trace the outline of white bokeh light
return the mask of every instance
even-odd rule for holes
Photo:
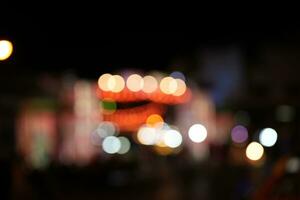
[[[177,89],[177,82],[174,78],[170,77],[166,77],[162,79],[160,83],[160,90],[165,94],[170,94],[174,93]]]
[[[102,138],[104,138],[108,136],[112,136],[117,134],[118,133],[116,127],[113,123],[106,121],[102,122],[101,123],[96,130],[97,134]]]
[[[140,128],[137,134],[137,138],[140,143],[146,145],[151,145],[155,144],[157,136],[157,134],[155,128],[153,128],[144,126]]]
[[[182,137],[180,133],[178,131],[174,130],[169,130],[167,131],[166,131],[163,137],[164,137],[164,142],[168,147],[175,148],[181,145],[182,141]]]
[[[144,86],[143,84],[143,88],[142,90],[146,93],[150,93],[154,92],[157,88],[158,87],[158,83],[155,77],[151,76],[146,76],[143,78]]]
[[[202,142],[206,139],[207,135],[207,131],[205,127],[201,124],[195,124],[191,126],[188,132],[189,137],[193,142],[198,143]]]
[[[184,81],[180,79],[175,79],[177,83],[177,87],[176,91],[172,94],[175,96],[179,96],[183,95],[186,91],[186,85]]]
[[[107,86],[109,90],[115,93],[119,93],[120,92],[124,89],[125,85],[125,82],[122,76],[118,75],[114,75],[112,76],[108,79]]]
[[[110,78],[112,75],[108,73],[101,75],[98,80],[98,85],[101,90],[105,91],[109,91],[110,89],[108,87],[108,82]]]
[[[275,144],[277,140],[277,133],[274,129],[270,128],[266,128],[262,130],[259,135],[259,141],[262,145],[266,147],[270,147],[274,145],[275,145]]]
[[[117,137],[113,136],[109,136],[107,137],[103,140],[102,147],[105,152],[109,154],[113,154],[116,153],[120,150],[121,146],[121,142],[120,141]]]
[[[260,144],[256,142],[252,142],[247,146],[246,150],[246,154],[247,158],[254,161],[258,160],[263,156],[264,150],[263,146]]]
[[[124,154],[126,153],[130,150],[131,144],[130,146],[130,142],[127,138],[122,136],[123,137],[118,137],[119,140],[121,144],[121,146],[118,152],[116,153],[120,154]]]
[[[140,75],[136,74],[134,74],[130,75],[127,79],[126,84],[128,89],[133,92],[137,92],[143,89],[144,81],[142,77]]]

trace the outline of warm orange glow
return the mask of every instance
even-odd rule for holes
[[[128,88],[123,88],[125,89],[118,93],[111,92],[107,92],[102,90],[97,90],[97,94],[98,98],[102,99],[106,98],[111,99],[117,102],[133,102],[147,100],[158,103],[167,104],[171,104],[171,105],[184,103],[190,100],[192,94],[190,90],[188,88],[184,94],[180,96],[168,95],[165,94],[160,91],[156,91],[150,94],[146,94],[142,92],[132,92],[127,89]]]
[[[159,104],[153,103],[148,103],[148,104],[141,106],[136,107],[127,109],[122,109],[118,110],[112,114],[108,115],[104,115],[104,120],[112,122],[118,125],[119,129],[123,131],[127,131],[129,132],[138,130],[139,127],[143,124],[144,124],[147,119],[149,115],[156,114],[162,114],[166,111],[165,110],[164,106]]]
[[[156,152],[157,153],[160,155],[164,156],[169,155],[173,153],[173,149],[168,147],[156,146],[155,145],[154,149]]]
[[[147,118],[146,123],[149,127],[154,127],[156,124],[164,122],[163,118],[159,115],[157,114],[153,114],[151,115]]]

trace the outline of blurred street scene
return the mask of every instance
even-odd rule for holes
[[[25,24],[17,20],[0,27],[0,163],[2,185],[0,194],[5,199],[152,199],[165,200],[198,199],[300,199],[300,193],[300,133],[300,93],[300,31],[295,29],[239,31],[221,31],[217,34],[213,29],[199,32],[129,32],[100,30],[99,32],[56,29],[28,18]]]

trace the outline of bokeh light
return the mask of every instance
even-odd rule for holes
[[[97,134],[102,138],[104,138],[110,136],[116,135],[118,134],[116,126],[113,123],[109,122],[102,122],[102,124],[101,122],[96,130]]]
[[[0,60],[5,60],[9,58],[12,53],[13,49],[13,46],[11,42],[7,40],[0,40]]]
[[[98,80],[98,85],[101,90],[105,91],[109,91],[110,89],[108,87],[108,82],[110,78],[111,76],[112,78],[112,75],[108,73],[101,75]]]
[[[247,158],[254,161],[258,160],[263,156],[264,150],[263,146],[260,144],[256,142],[252,142],[247,146],[246,150],[246,154]]]
[[[198,143],[202,142],[206,139],[207,135],[207,131],[205,127],[201,124],[195,124],[193,125],[189,128],[188,135],[191,140],[196,143]]]
[[[101,101],[102,106],[103,110],[103,113],[106,114],[111,114],[115,112],[117,108],[117,106],[116,102],[110,99],[105,99]]]
[[[274,129],[270,128],[266,128],[262,130],[259,135],[259,141],[263,146],[270,147],[274,145],[275,145],[275,144],[277,140],[277,133]]]
[[[177,82],[174,78],[170,77],[166,77],[162,79],[160,83],[160,89],[163,93],[167,94],[171,94],[176,92],[175,91],[177,90]]]
[[[179,71],[175,71],[173,72],[169,75],[175,79],[180,79],[184,81],[186,81],[186,79],[183,73]]]
[[[107,137],[103,140],[102,147],[105,152],[109,154],[113,154],[116,153],[120,150],[121,146],[121,142],[120,141],[117,137],[113,136],[109,136]]]
[[[156,153],[162,156],[166,156],[174,153],[174,149],[170,148],[166,146],[161,146],[157,145],[153,147],[155,148],[154,149]]]
[[[133,92],[137,92],[143,89],[144,84],[144,80],[143,79],[140,75],[136,74],[133,74],[131,75],[127,78],[126,85],[129,90]]]
[[[146,93],[150,93],[154,92],[157,88],[158,87],[158,83],[156,79],[154,78],[156,77],[150,76],[146,76],[143,78],[144,86],[143,84],[143,88],[142,90]]]
[[[165,142],[165,136],[166,132],[170,130],[169,127],[159,126],[160,127],[155,127],[156,135],[155,145],[159,147],[167,147],[167,144]],[[163,124],[162,122],[161,125]]]
[[[166,131],[163,137],[164,137],[164,142],[168,147],[175,148],[181,145],[182,141],[182,137],[180,133],[178,131],[174,130],[169,130],[167,131]]]
[[[238,125],[234,127],[231,132],[231,136],[232,140],[236,143],[241,143],[245,142],[248,138],[248,133],[247,128],[241,125]]]
[[[162,122],[164,122],[163,118],[159,115],[157,114],[153,114],[149,116],[146,121],[147,126],[151,127],[158,126],[162,125]]]
[[[184,81],[180,79],[175,79],[177,83],[177,87],[176,91],[172,94],[175,96],[180,96],[184,94],[186,90],[186,85]]]
[[[130,142],[128,138],[121,136],[123,137],[118,137],[119,140],[121,144],[121,146],[118,152],[116,153],[121,154],[125,154],[129,151],[131,146]]]
[[[289,159],[286,164],[286,171],[290,173],[297,173],[299,171],[300,167],[300,159],[297,157],[293,157]]]
[[[142,144],[147,145],[151,145],[155,144],[157,136],[155,128],[144,126],[143,126],[138,130],[137,137],[138,141]]]
[[[124,89],[125,85],[125,81],[124,81],[123,77],[122,77],[119,75],[115,75],[111,76],[108,80],[107,86],[109,90],[116,93],[120,92]]]

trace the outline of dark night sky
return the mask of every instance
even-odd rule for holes
[[[125,31],[125,29],[114,29],[104,26],[101,20],[94,19],[90,21],[86,19],[79,21],[75,18],[70,17],[67,19],[53,18],[50,16],[44,18],[38,15],[29,17],[24,15],[15,15],[0,27],[0,37],[11,39],[15,44],[15,49],[13,57],[8,63],[11,69],[16,69],[31,70],[39,72],[48,71],[59,72],[69,69],[74,69],[80,73],[87,73],[113,71],[122,68],[127,67],[149,69],[167,69],[174,59],[184,57],[192,60],[197,50],[208,46],[234,44],[239,44],[246,50],[252,50],[262,43],[267,41],[281,43],[293,39],[299,42],[298,35],[299,31],[292,26],[268,28],[251,28],[243,29],[228,27],[223,24],[219,24],[201,25],[197,31],[178,31],[179,27],[175,31],[161,32],[157,30],[153,31]]]

